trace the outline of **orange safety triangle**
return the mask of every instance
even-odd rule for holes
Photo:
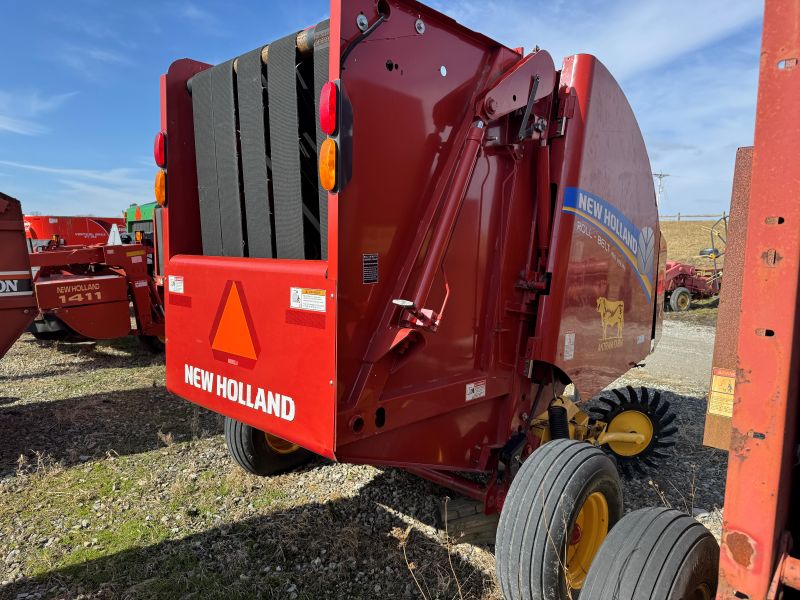
[[[252,336],[239,293],[238,286],[235,282],[230,288],[220,320],[212,342],[212,349],[221,352],[236,356],[255,360],[257,355]]]

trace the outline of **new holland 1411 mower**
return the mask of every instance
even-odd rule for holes
[[[299,465],[313,453],[337,460],[399,467],[483,502],[486,514],[501,511],[496,547],[499,580],[506,598],[567,598],[581,588],[594,553],[624,510],[618,467],[634,474],[653,464],[671,442],[670,408],[656,393],[629,388],[608,395],[598,414],[589,414],[562,393],[572,383],[582,399],[592,397],[648,355],[661,334],[665,245],[660,232],[650,165],[637,122],[620,87],[600,61],[587,54],[568,56],[558,70],[546,50],[510,49],[411,0],[330,2],[330,18],[217,65],[178,59],[161,79],[161,130],[156,138],[156,198],[164,208],[163,237],[167,277],[167,387],[174,393],[226,416],[226,439],[233,458],[251,473],[267,475]]]

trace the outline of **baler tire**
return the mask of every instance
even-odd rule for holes
[[[678,287],[670,293],[670,307],[673,312],[682,312],[688,310],[691,305],[691,293],[686,287]]]
[[[161,354],[165,352],[165,342],[157,336],[141,335],[137,337],[142,348],[153,354]]]
[[[609,535],[593,561],[580,600],[632,600],[642,598],[655,598],[667,600],[693,599],[710,600],[716,597],[719,546],[710,532],[692,517],[673,509],[657,508],[641,509],[630,513],[623,518]]]
[[[623,511],[622,488],[619,475],[611,459],[597,447],[582,441],[558,439],[544,444],[523,463],[512,482],[501,513],[495,544],[497,577],[505,600],[559,600],[576,599],[593,556],[610,528],[621,518]],[[575,527],[584,509],[596,510],[595,505],[601,507],[600,517],[589,526],[584,519],[584,530]],[[577,532],[587,535],[568,547],[568,541]],[[569,571],[573,585],[567,583]]]
[[[225,437],[226,445],[233,459],[238,465],[251,474],[262,476],[269,476],[284,472],[307,463],[315,455],[302,447],[297,447],[288,452],[278,452],[268,443],[267,434],[251,426],[226,416],[225,421]]]

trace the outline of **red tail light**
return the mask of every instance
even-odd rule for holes
[[[162,168],[166,168],[166,135],[163,131],[156,134],[154,145],[154,159],[158,167]]]
[[[322,88],[320,96],[320,127],[323,132],[328,135],[332,135],[336,131],[337,125],[337,86],[332,82],[327,82]]]

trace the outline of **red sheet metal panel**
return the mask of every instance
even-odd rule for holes
[[[737,373],[723,527],[718,598],[766,599],[781,548],[779,543],[786,527],[796,438],[798,394],[798,296],[800,288],[800,168],[795,158],[800,154],[800,122],[796,115],[796,100],[800,93],[800,4],[792,0],[767,0],[764,23],[749,211],[739,327]]]
[[[17,200],[0,193],[0,357],[2,357],[35,317],[36,301],[33,290],[31,272],[20,204]]]
[[[336,285],[326,275],[325,262],[263,259],[246,259],[179,256],[172,259],[169,267],[167,309],[167,385],[170,390],[189,400],[300,445],[321,455],[333,458],[335,446],[335,379]]]

